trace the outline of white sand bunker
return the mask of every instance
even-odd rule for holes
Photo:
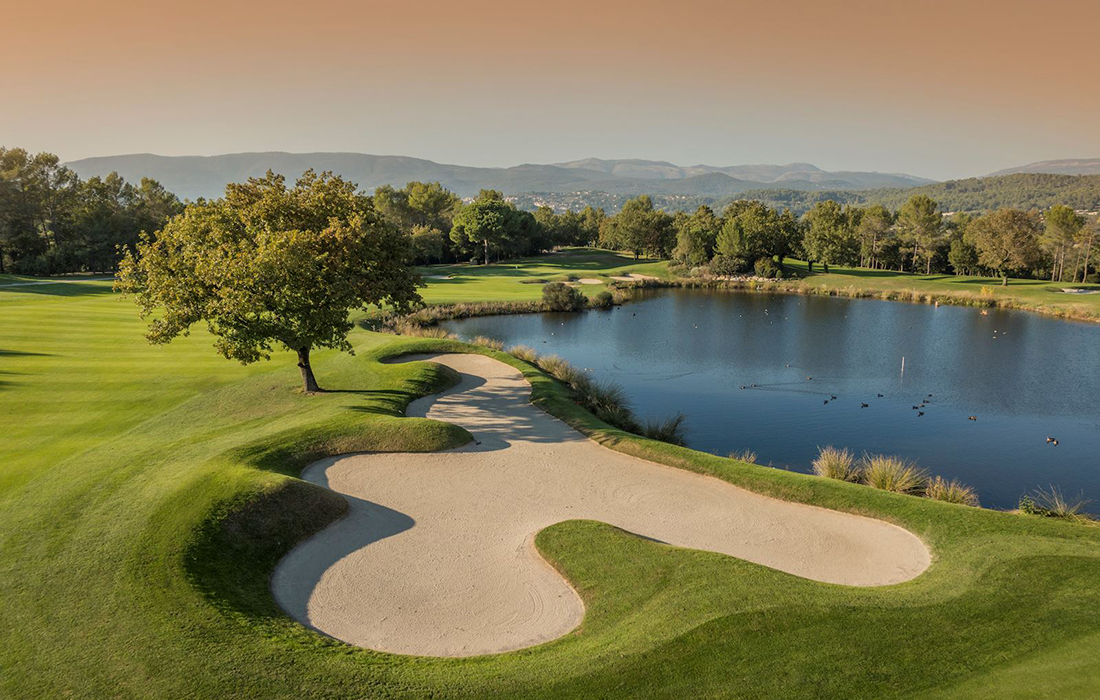
[[[533,544],[536,532],[570,518],[598,520],[674,545],[727,554],[818,581],[863,586],[892,584],[913,578],[930,565],[929,551],[915,535],[885,522],[760,496],[716,479],[630,457],[602,447],[529,403],[530,386],[516,369],[478,354],[406,357],[433,360],[460,371],[463,382],[446,393],[413,401],[407,412],[467,427],[479,443],[443,453],[350,455],[322,460],[305,469],[303,478],[346,495],[351,505],[347,516],[291,551],[279,564],[271,581],[275,598],[290,615],[306,625],[348,643],[394,653],[440,656],[465,656],[514,650],[558,638],[579,625],[585,610],[576,592],[537,552]]]
[[[659,278],[655,276],[638,273],[628,273],[627,275],[611,276],[610,279],[621,281],[657,280]]]
[[[576,281],[583,285],[594,285],[605,284],[602,280],[595,278],[581,278]]]

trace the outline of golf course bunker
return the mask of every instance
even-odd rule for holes
[[[292,550],[278,565],[272,577],[273,596],[288,614],[307,626],[351,644],[392,653],[438,656],[468,656],[520,649],[564,636],[581,622],[585,606],[567,581],[538,554],[533,541],[540,529],[574,518],[601,521],[671,545],[723,553],[816,581],[861,586],[885,585],[909,580],[928,568],[931,556],[921,540],[902,528],[877,520],[769,498],[713,478],[631,457],[602,447],[530,403],[530,385],[515,368],[481,355],[405,356],[401,361],[430,359],[459,371],[463,381],[447,392],[413,401],[406,413],[463,425],[478,443],[442,453],[370,453],[327,458],[305,468],[302,478],[343,494],[350,502],[348,515]]]

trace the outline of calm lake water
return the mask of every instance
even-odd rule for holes
[[[566,358],[596,379],[620,382],[641,417],[665,417],[680,411],[687,416],[687,445],[721,455],[746,448],[756,452],[760,463],[807,472],[820,444],[909,457],[933,473],[958,478],[978,489],[983,506],[1013,508],[1022,493],[1055,484],[1068,494],[1084,493],[1093,512],[1100,508],[1100,326],[1052,319],[1026,313],[990,310],[985,317],[976,309],[876,301],[701,290],[645,291],[642,300],[616,309],[581,313],[499,316],[447,322],[443,326],[465,338],[484,335]],[[1058,446],[1045,443],[1048,436],[1058,438]]]

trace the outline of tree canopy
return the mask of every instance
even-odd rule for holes
[[[401,310],[418,301],[418,279],[408,265],[409,239],[376,213],[369,197],[357,193],[355,185],[331,174],[307,171],[293,187],[287,187],[284,178],[269,172],[265,177],[227,186],[224,199],[191,204],[153,236],[144,233],[134,252],[127,251],[121,263],[115,289],[134,295],[144,318],[154,314],[145,337],[153,344],[163,344],[188,333],[193,325],[203,321],[216,340],[215,347],[224,357],[247,363],[269,358],[275,342],[296,353],[306,391],[319,391],[310,362],[311,348],[322,347],[353,351],[346,335],[352,326],[348,313],[367,304],[392,304]]]

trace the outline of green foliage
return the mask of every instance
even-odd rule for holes
[[[850,265],[858,262],[859,252],[859,240],[854,231],[852,224],[851,210],[842,209],[839,203],[830,200],[816,204],[804,217],[806,227],[802,247],[808,259],[828,265]]]
[[[600,233],[601,244],[617,249],[632,252],[637,259],[644,253],[656,257],[667,257],[676,244],[676,232],[673,226],[673,218],[666,213],[655,208],[652,199],[646,194],[628,201],[617,215],[607,220]]]
[[[153,344],[163,344],[190,332],[192,325],[204,321],[221,355],[246,364],[270,357],[273,342],[297,353],[307,391],[317,390],[308,356],[313,347],[324,347],[352,351],[346,335],[352,326],[348,313],[368,304],[391,304],[402,310],[419,299],[416,276],[407,266],[408,240],[374,212],[369,198],[356,194],[354,185],[330,174],[317,175],[308,170],[293,188],[287,188],[283,177],[268,173],[265,177],[227,186],[225,199],[191,204],[154,237],[143,235],[136,254],[125,252],[115,289],[135,296],[143,318],[154,315],[145,337]]]
[[[597,293],[590,301],[590,305],[595,308],[609,308],[613,306],[615,302],[614,296],[611,292],[604,290]]]
[[[782,220],[776,211],[758,202],[735,202],[726,209],[721,230],[717,238],[716,249],[721,255],[753,261],[763,257],[784,256],[790,252],[786,229]]]
[[[541,228],[533,215],[528,212],[521,211],[505,200],[501,192],[484,189],[473,202],[460,208],[454,219],[449,236],[461,252],[487,264],[494,257],[536,254],[550,248],[549,244],[541,235]]]
[[[1041,229],[1037,218],[1034,214],[1012,209],[1002,209],[991,214],[987,214],[975,220],[967,229],[973,238],[978,254],[980,264],[994,270],[1002,277],[1004,286],[1008,284],[1008,275],[1014,271],[1027,269],[1035,262],[1038,255],[1038,240]]]
[[[957,238],[951,242],[948,254],[948,261],[957,274],[972,274],[978,269],[979,259],[977,248],[965,238]]]
[[[771,257],[765,257],[757,260],[754,265],[754,271],[756,276],[761,277],[778,279],[783,277],[783,272],[781,267],[775,263]]]
[[[898,212],[897,223],[901,241],[912,248],[912,256],[910,262],[910,269],[916,269],[919,256],[923,256],[927,275],[931,272],[932,259],[942,231],[942,218],[936,202],[925,194],[915,194],[908,199]]]
[[[552,311],[576,311],[584,308],[587,300],[584,294],[575,288],[565,283],[555,282],[544,286],[542,292],[543,305],[546,309]]]
[[[117,266],[120,248],[132,249],[142,231],[153,232],[183,209],[178,199],[153,180],[144,177],[138,186],[126,182],[115,173],[82,181],[53,154],[43,153],[32,155],[23,149],[0,147],[0,274],[9,271],[21,274],[48,275],[87,271],[113,271]]]
[[[674,223],[676,231],[677,243],[672,257],[691,267],[705,264],[712,258],[721,223],[708,206],[701,206],[690,216],[681,214],[677,216]]]
[[[740,275],[746,273],[750,268],[749,262],[743,258],[727,256],[720,254],[715,256],[710,265],[710,270],[712,274],[719,276],[731,276]]]

